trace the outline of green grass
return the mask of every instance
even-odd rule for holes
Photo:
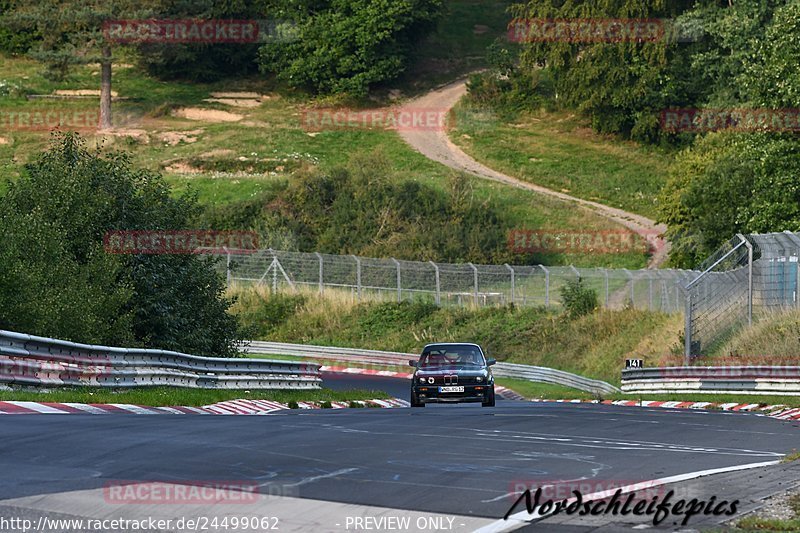
[[[749,531],[788,532],[795,532],[800,531],[800,494],[795,494],[789,497],[789,505],[795,515],[793,519],[786,520],[772,519],[768,519],[755,516],[751,516],[744,518],[736,523],[736,531]]]
[[[590,393],[554,384],[534,382],[520,379],[506,378],[499,378],[495,377],[495,383],[508,388],[516,392],[529,399],[594,399]]]
[[[467,121],[457,122],[450,133],[451,139],[471,156],[493,168],[524,180],[575,196],[651,217],[656,215],[656,197],[666,179],[671,160],[669,155],[608,136],[597,135],[578,117],[570,113],[541,111],[519,117],[513,122],[504,122],[499,119],[490,124]]]
[[[536,307],[440,308],[430,303],[354,302],[348,294],[327,291],[322,297],[312,292],[297,295],[271,294],[263,289],[241,289],[233,310],[257,339],[416,353],[425,343],[452,341],[477,342],[487,350],[489,356],[499,360],[557,368],[613,383],[619,383],[625,359],[634,354],[650,362],[678,341],[682,324],[681,317],[633,310],[603,311],[574,320],[564,317],[559,310]]]
[[[131,389],[117,391],[95,388],[70,388],[41,392],[21,390],[0,391],[0,401],[19,401],[93,403],[120,403],[149,406],[201,406],[232,399],[252,399],[269,400],[285,403],[303,401],[351,401],[389,398],[385,392],[364,390],[334,391],[329,389],[307,390],[255,390],[249,391],[237,390],[188,389],[169,387],[155,387],[153,388]]]
[[[302,94],[276,91],[270,81],[247,79],[215,84],[166,83],[151,78],[136,68],[117,68],[114,77],[114,90],[131,100],[114,102],[115,117],[133,116],[125,128],[145,131],[144,136],[86,136],[90,145],[129,151],[136,166],[162,172],[176,194],[189,189],[195,190],[204,205],[233,203],[252,198],[291,182],[296,165],[312,165],[325,169],[344,164],[357,152],[380,150],[386,157],[397,179],[418,181],[439,190],[447,190],[451,170],[427,159],[407,146],[395,132],[379,130],[335,130],[311,135],[302,128],[302,111],[312,101]],[[496,203],[516,228],[556,231],[614,230],[620,227],[599,216],[532,193],[475,178],[470,180],[475,201]],[[214,90],[253,90],[272,97],[256,109],[227,108],[245,117],[238,123],[216,123],[189,120],[171,116],[167,111],[174,107],[226,108],[202,102]],[[22,86],[27,93],[49,93],[58,88],[97,88],[97,78],[94,67],[76,68],[72,79],[59,83],[50,82],[38,74],[41,66],[28,59],[1,57],[0,78]],[[19,174],[23,165],[47,147],[48,133],[39,131],[11,131],[0,134],[8,143],[0,145],[0,193]],[[648,257],[638,251],[615,254],[549,254],[541,258],[543,264],[632,268],[644,267]],[[71,109],[95,110],[97,100],[28,101],[23,98],[0,98],[0,109],[23,111],[49,106]],[[186,173],[188,162],[205,161],[209,168],[229,168],[248,165],[241,158],[273,164],[284,169],[265,172],[234,173],[200,169],[199,173]],[[190,132],[194,142],[181,141],[173,145],[159,139],[163,133]],[[476,17],[476,23],[486,17],[468,14],[468,8],[453,3],[451,8],[459,11],[463,17]],[[469,34],[475,24],[467,24]],[[460,21],[449,22],[461,28]]]

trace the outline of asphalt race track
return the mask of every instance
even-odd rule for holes
[[[800,443],[798,425],[751,414],[505,401],[492,409],[474,405],[430,405],[421,409],[362,409],[283,411],[265,416],[10,415],[0,419],[0,516],[130,516],[220,512],[277,516],[281,531],[366,531],[346,522],[354,516],[383,516],[413,511],[409,516],[455,519],[448,530],[468,531],[494,524],[506,513],[520,484],[534,487],[560,480],[614,481],[632,483],[699,471],[776,461]],[[215,480],[245,480],[259,485],[259,492],[270,499],[262,504],[237,506],[121,505],[110,504],[103,488],[121,482],[163,482],[189,484]],[[578,521],[558,526],[547,518],[529,528],[537,530],[584,531],[589,526]],[[741,483],[721,483],[718,499],[743,497]],[[772,478],[761,468],[740,473],[742,479],[755,480]]]
[[[388,377],[365,375],[351,374],[331,373],[325,372],[323,375],[323,386],[335,390],[352,390],[357,389],[382,391],[388,394],[392,397],[409,400],[410,388],[410,380]]]

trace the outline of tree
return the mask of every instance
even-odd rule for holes
[[[596,131],[629,135],[639,140],[654,141],[660,136],[658,118],[660,111],[669,105],[686,104],[699,89],[685,67],[682,57],[685,47],[672,37],[670,26],[665,26],[661,37],[657,34],[651,39],[623,39],[618,42],[607,42],[601,39],[581,42],[577,39],[545,40],[525,43],[520,57],[522,74],[530,75],[544,68],[554,84],[557,103],[562,106],[576,109],[588,115]],[[563,3],[546,0],[531,0],[526,3],[512,6],[512,12],[516,19],[527,21],[541,19],[590,19],[598,21],[610,19],[672,19],[693,5],[690,0],[642,2],[635,0],[581,0]]]
[[[736,233],[759,233],[789,230],[800,231],[800,147],[795,136],[766,133],[712,133],[698,140],[696,145],[680,154],[660,199],[660,220],[668,225],[666,236],[673,244],[670,259],[675,266],[689,268],[696,266]]]
[[[431,30],[441,14],[442,0],[309,0],[296,4],[276,2],[284,7],[283,13],[294,19],[298,27],[298,39],[289,43],[267,43],[260,49],[259,62],[263,72],[275,72],[292,86],[309,88],[322,93],[347,93],[362,97],[374,84],[396,78],[403,72],[414,43]]]
[[[112,129],[111,102],[112,74],[112,40],[105,37],[103,29],[104,22],[117,19],[143,19],[152,16],[159,0],[31,0],[12,6],[12,11],[3,18],[4,26],[19,30],[33,31],[42,38],[31,47],[30,54],[45,65],[47,75],[54,79],[64,79],[73,65],[80,64],[99,63],[101,72],[100,81],[100,110],[99,129]]]
[[[69,134],[57,137],[50,149],[26,168],[25,175],[12,185],[0,204],[0,254],[6,274],[0,282],[0,327],[77,341],[113,344],[136,344],[203,355],[234,356],[240,332],[235,318],[226,312],[233,302],[224,297],[224,281],[218,276],[211,261],[192,255],[113,255],[103,249],[103,238],[110,230],[164,230],[187,229],[189,218],[199,210],[193,196],[171,197],[170,190],[159,175],[133,168],[127,155],[120,153],[90,153],[77,135]]]

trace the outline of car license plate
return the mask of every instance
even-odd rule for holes
[[[464,392],[464,387],[462,386],[443,386],[439,387],[439,392],[443,393],[447,393]]]

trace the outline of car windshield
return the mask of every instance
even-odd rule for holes
[[[448,367],[480,367],[485,366],[485,360],[478,347],[470,345],[450,345],[446,346],[434,346],[426,348],[420,359],[419,368],[425,368]]]

